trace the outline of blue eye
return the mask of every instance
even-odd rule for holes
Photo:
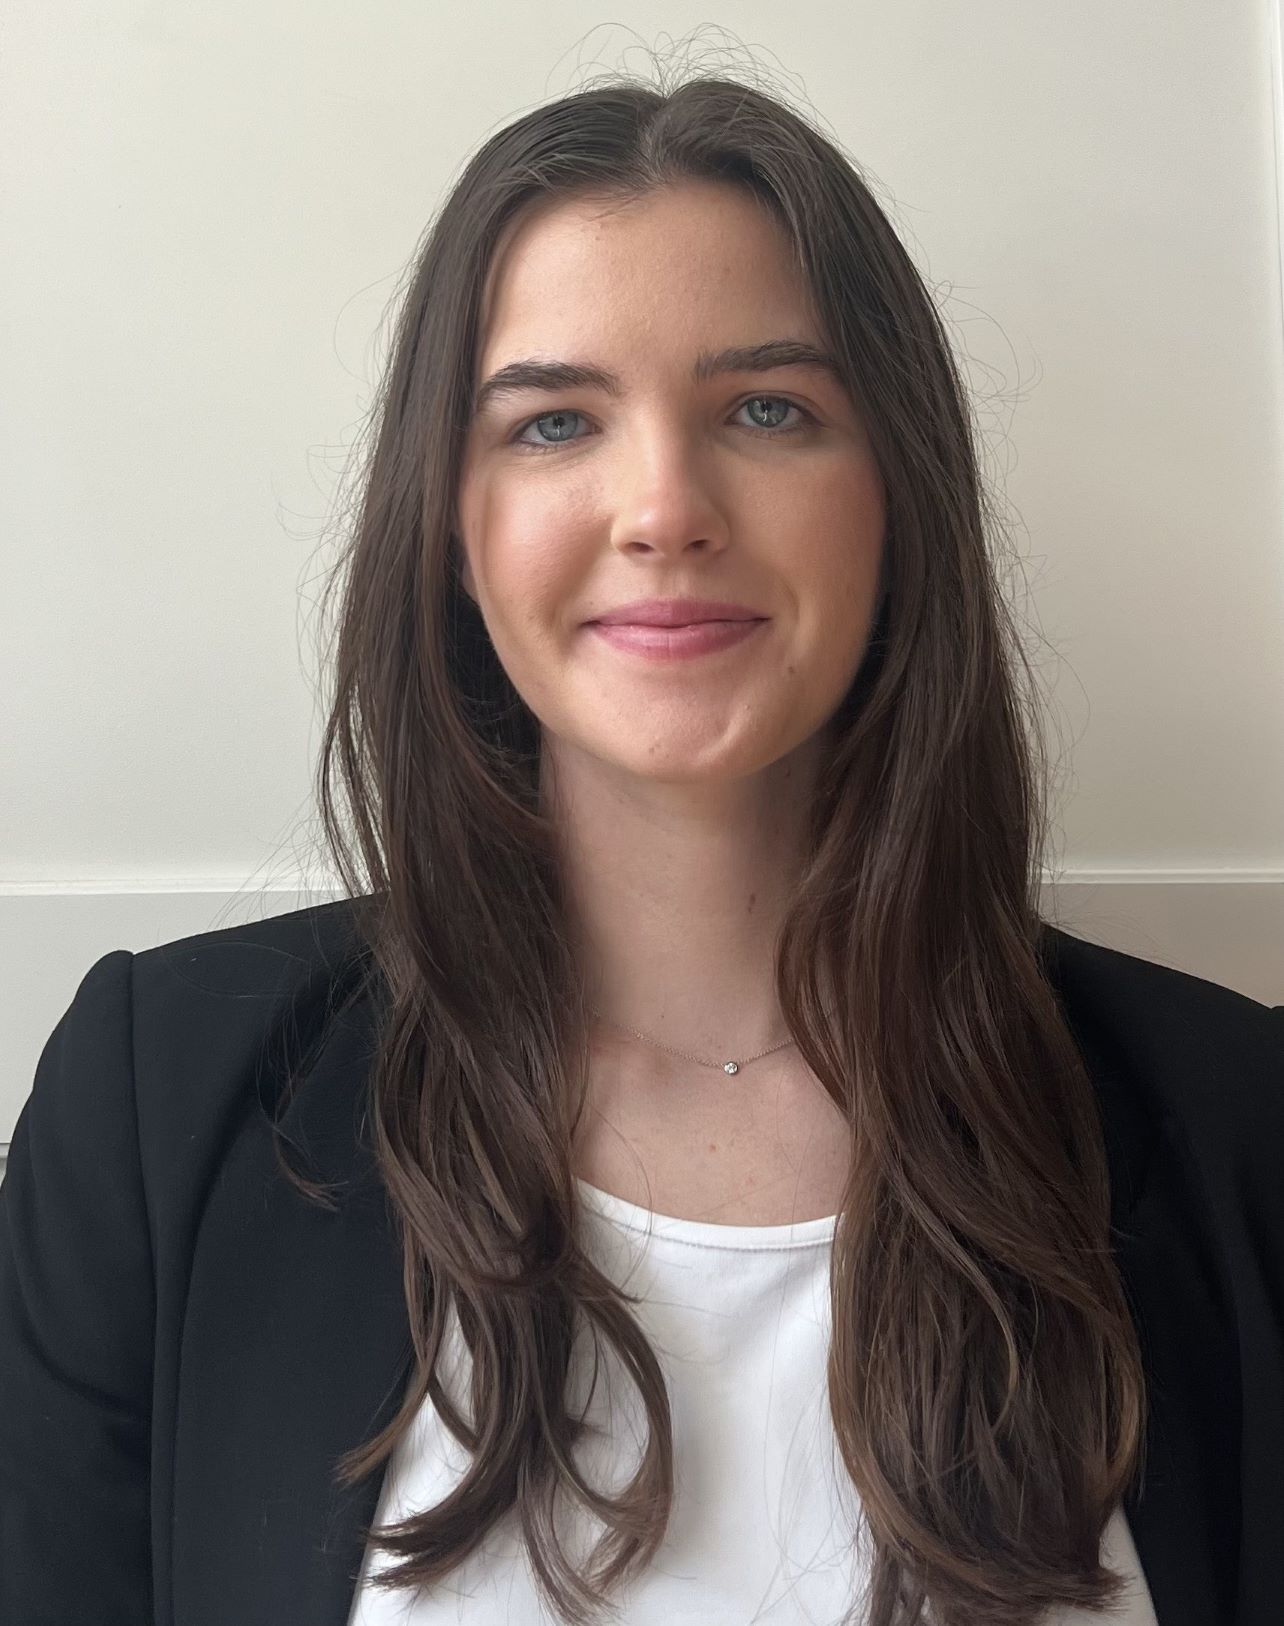
[[[562,409],[546,413],[525,422],[517,432],[519,436],[527,429],[539,424],[558,422],[562,423],[580,416],[580,414]],[[518,441],[515,442],[539,450],[551,449],[557,445],[565,444],[569,437],[563,436],[551,441],[542,442]]]
[[[520,438],[527,430],[546,423],[564,425],[570,420],[582,418],[583,414],[567,409],[556,409],[526,420],[517,428],[510,442],[530,451],[546,452],[571,443],[577,438],[567,433],[550,440],[524,440]],[[747,407],[770,403],[791,409],[799,415],[802,421],[790,424],[755,425],[758,436],[769,437],[797,433],[815,423],[814,415],[788,397],[758,394],[747,398],[736,409],[737,413]]]
[[[792,408],[805,420],[809,422],[814,421],[811,414],[788,398],[782,396],[758,395],[747,398],[736,411],[766,403]],[[803,427],[801,423],[790,424],[756,425],[763,433],[771,435],[792,433]]]

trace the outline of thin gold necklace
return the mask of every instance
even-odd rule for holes
[[[741,1067],[786,1047],[796,1042],[791,1038],[770,1049],[739,1061],[731,1059],[721,1062],[711,1062],[649,1038],[645,1035],[609,1021],[590,1004],[589,1009],[593,1015],[608,1025],[645,1043],[683,1058],[695,1061],[704,1066],[718,1069],[729,1075],[737,1074]]]

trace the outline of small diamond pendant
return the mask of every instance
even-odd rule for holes
[[[737,1062],[733,1061],[729,1061],[724,1064],[723,1070],[728,1074],[736,1074],[739,1070],[739,1066]]]

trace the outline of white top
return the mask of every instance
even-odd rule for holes
[[[587,1248],[604,1273],[642,1299],[634,1310],[660,1361],[672,1400],[676,1502],[664,1542],[648,1571],[613,1595],[630,1626],[793,1626],[838,1623],[869,1582],[868,1533],[837,1449],[828,1407],[825,1368],[829,1339],[828,1268],[836,1215],[791,1225],[730,1226],[657,1215],[581,1181]],[[392,1567],[387,1555],[367,1551],[348,1626],[511,1626],[558,1626],[542,1603],[511,1514],[447,1580],[421,1594],[373,1591],[366,1583],[371,1570]],[[379,1525],[437,1504],[462,1475],[468,1459],[427,1400],[390,1462],[376,1512]],[[576,1448],[588,1481],[619,1492],[639,1460],[644,1410],[613,1349],[603,1345],[598,1381],[587,1418],[609,1432]],[[1049,1614],[1047,1626],[1158,1626],[1123,1511],[1118,1509],[1104,1531],[1102,1561],[1131,1578],[1117,1613],[1097,1616],[1075,1609]],[[468,1358],[453,1314],[440,1368],[445,1385],[467,1419],[472,1411],[458,1376]],[[582,1561],[602,1527],[558,1514],[571,1558]],[[580,1411],[591,1379],[591,1346],[585,1334],[572,1375],[571,1397]]]

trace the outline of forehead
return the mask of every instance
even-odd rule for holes
[[[619,339],[652,343],[671,338],[705,345],[722,334],[728,343],[745,339],[746,327],[819,339],[809,291],[784,230],[764,206],[739,188],[711,182],[684,182],[625,201],[592,194],[545,201],[507,223],[496,246],[483,287],[478,368],[482,372],[515,356],[546,349],[559,354]]]

